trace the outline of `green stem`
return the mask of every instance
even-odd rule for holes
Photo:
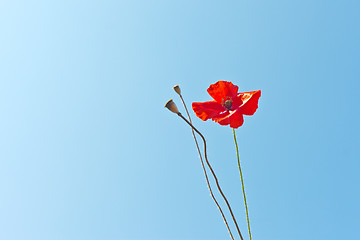
[[[235,129],[233,128],[234,139],[237,153],[237,157],[239,170],[241,179],[242,188],[244,199],[245,207],[246,211],[247,221],[248,228],[250,240],[252,239],[251,236],[250,225],[249,220],[249,216],[248,211],[246,198],[245,191],[244,183],[243,179],[242,170],[241,170],[239,154],[238,146],[236,138]]]

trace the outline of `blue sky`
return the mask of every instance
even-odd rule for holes
[[[137,1],[14,1],[0,1],[0,147],[0,239],[14,240],[27,239],[82,240],[229,239],[226,228],[209,194],[189,127],[175,115],[164,109],[164,104],[172,97],[181,111],[185,111],[172,87],[180,83],[186,103],[211,100],[205,89],[220,79],[231,81],[243,91],[262,90],[258,111],[252,117],[245,117],[245,123],[237,132],[254,240],[356,239],[360,213],[359,174],[360,119],[359,102],[360,57],[359,2],[350,0],[334,1]],[[231,129],[209,121],[203,122],[192,114],[194,123],[205,136],[209,146],[209,159],[232,206],[245,239],[248,239],[234,144]]]

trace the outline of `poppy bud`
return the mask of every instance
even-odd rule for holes
[[[174,113],[176,113],[176,114],[180,113],[178,110],[177,106],[176,105],[173,101],[172,99],[168,101],[165,106],[167,108]]]
[[[181,95],[181,90],[179,86],[180,85],[177,85],[173,87],[174,91],[180,95]]]

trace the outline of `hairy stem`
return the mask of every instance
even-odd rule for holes
[[[247,222],[248,227],[249,235],[250,240],[252,239],[251,235],[250,226],[248,210],[246,198],[245,191],[244,183],[243,179],[242,170],[241,170],[239,154],[238,146],[236,138],[235,129],[233,128],[234,139],[237,153],[237,158],[238,164],[241,180],[243,194],[245,207],[246,210]]]
[[[202,156],[195,133],[193,128],[191,128],[192,132],[195,142],[199,155],[206,180],[208,188],[210,192],[211,196],[218,208],[222,216],[227,228],[229,233],[232,240],[234,240],[233,236],[227,221],[225,216],[221,208],[214,195],[213,194],[210,184],[207,174],[205,166],[203,160]],[[192,124],[191,118],[190,116],[184,100],[183,99],[182,95],[180,95],[180,97],[187,113],[188,118],[190,123]]]
[[[178,113],[178,117],[179,116],[199,134],[202,139],[204,143],[204,153],[206,162],[215,180],[217,187],[219,191],[226,203],[231,215],[236,227],[238,232],[241,239],[242,240],[243,240],[241,233],[236,220],[229,203],[227,199],[222,191],[217,178],[214,171],[211,166],[208,160],[207,155],[207,150],[206,141],[203,135],[190,123],[187,119],[183,117],[181,113]]]

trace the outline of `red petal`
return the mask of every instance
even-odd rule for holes
[[[204,103],[196,102],[192,103],[192,107],[197,117],[198,117],[204,121],[219,115],[222,112],[226,110],[222,105],[214,101],[210,101],[206,102],[202,102]]]
[[[230,112],[228,111],[224,111],[226,112],[223,112],[216,116],[212,118],[212,120],[220,124],[221,125],[226,125],[230,124],[230,117],[229,119]]]
[[[234,112],[230,117],[230,127],[233,128],[237,128],[243,125],[244,120],[243,118],[243,114],[238,110]]]
[[[232,98],[237,96],[238,92],[238,86],[234,85],[230,82],[224,81],[218,81],[217,83],[210,85],[210,86],[207,91],[213,99],[217,102],[221,104],[223,102],[221,101],[225,101],[229,98]]]
[[[213,119],[213,120],[221,125],[229,125],[230,123],[230,127],[235,128],[241,127],[244,121],[243,116],[240,111],[241,110],[237,110],[235,111],[227,111],[211,119]]]
[[[242,104],[239,108],[242,114],[249,115],[253,115],[256,111],[258,107],[258,101],[261,95],[261,90],[257,90],[259,91],[255,91],[240,93],[237,97],[241,98],[242,102]]]

